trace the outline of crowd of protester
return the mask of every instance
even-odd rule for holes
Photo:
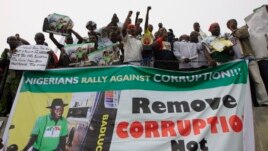
[[[253,99],[258,106],[268,106],[268,98],[266,88],[268,88],[268,77],[263,76],[262,72],[264,72],[258,65],[258,61],[255,57],[254,52],[249,41],[249,34],[247,25],[238,28],[236,19],[231,19],[227,21],[226,26],[231,30],[229,34],[221,35],[220,25],[217,22],[210,24],[208,31],[212,34],[209,36],[202,31],[198,22],[193,23],[193,31],[188,34],[184,34],[176,37],[172,29],[168,29],[161,23],[158,24],[158,29],[154,32],[153,25],[149,24],[149,13],[152,7],[148,7],[145,18],[139,18],[139,12],[137,12],[134,23],[131,19],[133,12],[129,11],[123,25],[120,25],[119,19],[116,14],[113,15],[111,21],[107,26],[97,30],[97,24],[93,21],[89,21],[85,24],[88,31],[88,37],[82,37],[73,29],[68,29],[69,35],[65,37],[64,45],[55,39],[53,33],[49,33],[49,38],[60,51],[59,57],[52,50],[48,52],[49,58],[47,69],[56,68],[116,65],[128,64],[153,67],[162,69],[178,71],[193,71],[213,67],[237,59],[245,59],[249,60],[249,70],[252,87],[252,91]],[[21,38],[19,34],[7,38],[8,48],[4,50],[1,56],[0,69],[1,79],[0,100],[0,110],[2,115],[9,114],[23,71],[19,70],[12,70],[8,69],[9,59],[19,46],[24,45],[31,45],[25,39]],[[73,59],[70,53],[66,51],[66,47],[75,44],[83,44],[85,43],[93,43],[95,47],[82,53],[76,52],[75,56]],[[87,56],[92,53],[108,46],[113,45],[103,52],[103,56],[99,62],[93,60],[89,60]],[[41,32],[35,34],[36,45],[47,45],[44,34]],[[215,44],[215,41],[220,41],[224,43],[223,48]],[[73,39],[72,35],[76,36],[77,42]],[[141,27],[144,20],[144,28]]]

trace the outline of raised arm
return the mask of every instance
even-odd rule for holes
[[[131,11],[129,11],[126,19],[125,20],[124,25],[123,23],[122,34],[124,38],[127,34],[127,31],[128,21],[132,15],[133,12]]]
[[[51,33],[50,32],[49,37],[52,41],[57,47],[57,48],[61,50],[64,46],[65,45],[60,44],[54,37],[53,33]]]
[[[140,12],[138,10],[136,13],[135,24],[136,27],[138,24],[138,18],[140,14]]]
[[[76,43],[81,44],[82,43],[84,39],[75,31],[72,29],[70,29],[70,32],[74,34],[78,40],[78,42]]]
[[[149,21],[149,12],[151,9],[150,5],[149,7],[148,5],[147,9],[145,21],[144,30],[146,31],[148,27]]]

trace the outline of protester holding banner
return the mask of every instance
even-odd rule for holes
[[[43,45],[48,46],[48,45],[45,41],[45,37],[43,33],[39,32],[40,33],[36,33],[34,39],[36,43],[36,45]]]
[[[51,50],[47,52],[49,54],[48,65],[47,63],[47,68],[56,68],[58,65],[58,59],[55,53]],[[43,45],[48,46],[46,42],[45,41],[45,37],[43,33],[39,32],[40,33],[36,33],[35,38],[34,37],[36,44],[37,45]]]
[[[209,30],[210,31],[212,35],[207,37],[202,41],[205,45],[206,50],[205,53],[206,57],[209,62],[210,66],[215,66],[217,62],[218,63],[222,63],[227,62],[231,60],[233,60],[233,52],[232,47],[233,45],[231,41],[230,40],[226,40],[226,38],[220,35],[220,28],[219,24],[215,22],[210,25]]]
[[[253,81],[255,89],[256,97],[257,101],[260,106],[268,106],[268,98],[264,83],[262,77],[261,78],[259,67],[257,62],[255,59],[254,51],[252,49],[251,45],[249,41],[249,35],[248,28],[246,25],[239,28],[237,28],[237,22],[235,19],[231,19],[227,21],[227,26],[232,32],[229,38],[233,43],[234,44],[233,49],[235,53],[235,57],[238,59],[245,59],[249,60],[249,65],[248,63],[249,69],[249,73]]]
[[[115,65],[118,64],[122,64],[123,60],[122,52],[124,51],[123,48],[124,46],[121,40],[122,39],[120,34],[119,36],[116,32],[112,32],[109,34],[109,38],[113,44],[112,48],[111,46],[112,50],[112,61],[113,63],[111,64]]]
[[[56,98],[52,101],[51,106],[46,107],[50,109],[50,114],[46,115],[40,117],[36,120],[35,125],[32,131],[30,140],[28,142],[23,151],[27,151],[32,145],[34,151],[43,151],[47,150],[51,151],[53,150],[57,151],[62,150],[60,151],[65,151],[66,139],[68,132],[67,122],[66,118],[62,117],[63,112],[64,108],[68,104],[64,104],[62,99],[60,98]]]
[[[91,50],[91,52],[95,51],[99,49],[99,42],[98,44],[99,39],[98,34],[94,32],[89,32],[88,35],[88,41],[86,42],[90,43],[94,43],[94,49]]]
[[[70,61],[69,57],[65,50],[64,49],[64,45],[59,43],[54,37],[53,33],[51,33],[50,32],[49,37],[52,41],[57,47],[61,52],[60,54],[59,61],[59,66],[62,67],[67,67],[69,65]],[[77,44],[81,44],[83,42],[83,38],[75,31],[73,29],[69,29],[69,31],[70,35],[65,37],[65,44],[68,45],[74,44],[73,43],[73,39],[71,35],[72,34],[74,34],[78,40]]]

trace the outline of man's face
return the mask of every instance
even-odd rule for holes
[[[229,22],[228,27],[230,29],[237,29],[237,25],[235,21],[234,22],[233,20]]]
[[[115,33],[111,33],[110,36],[110,40],[114,43],[116,43],[118,41],[117,37],[118,37]]]
[[[220,34],[220,27],[218,26],[212,26],[211,30],[211,34],[214,36],[219,36]]]
[[[153,27],[150,23],[150,25],[148,25],[148,29],[151,33],[153,31]]]
[[[128,33],[129,34],[135,36],[136,34],[136,30],[135,26],[130,26],[132,27],[129,27],[127,31]]]
[[[194,27],[194,31],[199,32],[200,30],[200,26],[197,22],[195,25],[194,23],[193,29]]]
[[[198,32],[192,32],[190,35],[190,41],[193,42],[198,42],[198,38],[199,34]]]
[[[39,45],[43,45],[45,41],[45,37],[42,35],[36,35],[35,38],[36,44]]]
[[[52,108],[51,111],[52,117],[55,119],[60,119],[61,118],[64,111],[64,107],[62,106],[56,106]]]
[[[18,41],[16,37],[14,36],[12,36],[8,38],[7,43],[11,46],[9,47],[16,48],[18,45]]]
[[[165,41],[168,35],[168,33],[166,29],[165,28],[161,28],[160,30],[159,28],[159,34],[162,38],[163,36],[163,38]]]
[[[159,28],[162,28],[163,26],[162,22],[161,24],[160,22],[158,25]]]

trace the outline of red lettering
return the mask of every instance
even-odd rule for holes
[[[243,129],[243,125],[242,121],[238,116],[234,115],[229,118],[229,123],[231,127],[235,132],[239,132]]]
[[[218,134],[221,128],[223,133],[233,132],[237,133],[243,131],[243,122],[242,117],[237,115],[233,115],[228,118],[225,116],[212,116],[207,118],[201,119],[182,120],[172,121],[144,121],[140,122],[135,120],[132,124],[125,121],[119,123],[116,128],[116,133],[118,137],[123,139],[131,137],[132,138],[149,138],[170,137],[174,137],[179,136],[186,137],[190,135],[199,135],[204,131],[208,132],[212,134]]]
[[[147,138],[156,137],[154,138],[159,137],[160,137],[160,135],[158,129],[158,123],[155,121],[149,121],[145,122],[145,137]]]
[[[209,117],[211,118],[207,118],[207,123],[210,124],[211,128],[209,129],[211,129],[211,133],[218,133],[216,124],[218,124],[218,120],[217,117]]]
[[[140,122],[134,121],[136,122],[133,122],[130,126],[130,133],[132,137],[137,138],[141,137],[144,131],[143,126]]]
[[[222,124],[220,124],[222,128],[222,130],[224,133],[229,132],[228,123],[227,125],[226,117],[222,116],[220,118],[220,123]]]
[[[191,132],[191,121],[189,120],[178,120],[177,122],[178,130],[181,136],[188,136]]]
[[[164,137],[168,137],[169,135],[167,134],[170,134],[170,136],[176,136],[176,133],[174,127],[174,122],[172,121],[161,121],[162,136]]]
[[[194,135],[196,135],[200,134],[201,129],[205,128],[206,124],[205,120],[199,119],[194,119],[192,120],[193,124]]]
[[[121,138],[128,138],[129,137],[128,134],[127,130],[126,130],[129,124],[128,122],[120,122],[117,127],[116,130],[117,135]]]

